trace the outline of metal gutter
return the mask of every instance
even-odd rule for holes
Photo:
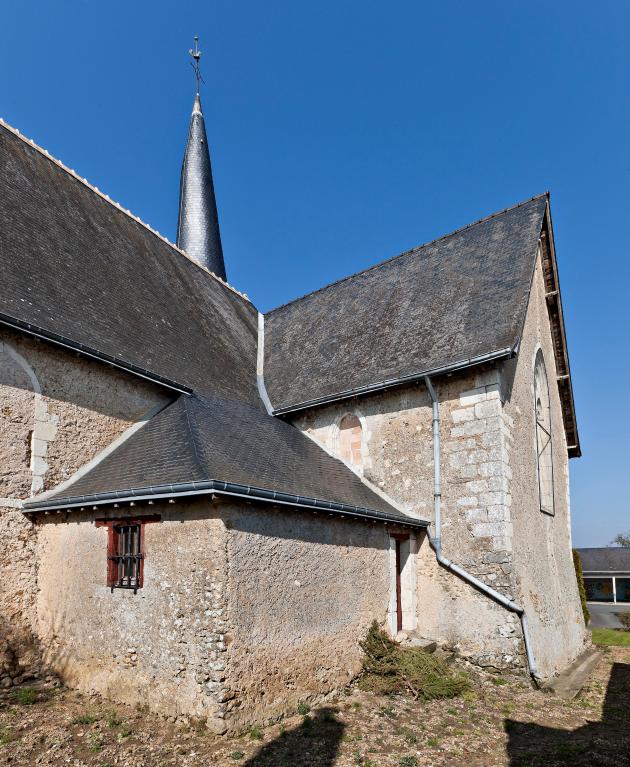
[[[189,395],[193,392],[191,388],[144,369],[133,364],[99,351],[93,348],[67,338],[59,334],[47,331],[37,326],[7,315],[0,313],[0,324],[73,351],[81,355],[92,358],[174,391]]]
[[[404,527],[425,528],[430,524],[426,521],[377,511],[372,509],[336,502],[323,500],[234,483],[211,479],[203,481],[154,486],[87,495],[40,501],[33,500],[25,503],[23,509],[24,514],[33,514],[42,511],[64,511],[72,509],[110,505],[128,502],[149,501],[206,495],[222,495],[245,498],[275,504],[287,505],[316,511],[320,510],[354,518],[399,525]]]
[[[282,415],[302,410],[310,407],[326,405],[342,400],[388,389],[408,383],[425,379],[426,377],[452,373],[472,366],[515,356],[518,343],[514,346],[505,348],[486,354],[473,357],[445,366],[392,379],[347,390],[328,396],[313,399],[285,407],[278,408],[273,410],[273,415]]]
[[[429,543],[435,552],[438,563],[446,569],[456,574],[477,589],[507,609],[519,615],[520,619],[528,665],[531,676],[536,680],[540,678],[531,645],[527,617],[523,607],[478,579],[470,573],[443,556],[441,542],[441,489],[440,466],[440,420],[439,401],[429,376],[425,376],[425,383],[432,403],[433,419],[434,486],[435,533],[433,537],[428,530]]]

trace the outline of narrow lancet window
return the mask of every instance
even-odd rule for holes
[[[553,449],[549,389],[545,365],[541,349],[536,355],[534,377],[536,432],[537,466],[540,510],[550,514],[554,514]]]

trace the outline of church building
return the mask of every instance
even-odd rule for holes
[[[264,315],[229,282],[229,256],[224,260],[202,104],[196,93],[181,175],[176,246],[14,129],[0,120],[0,683],[4,688],[50,670],[70,686],[166,714],[201,719],[216,733],[232,732],[294,712],[299,700],[316,701],[349,683],[361,668],[360,642],[374,619],[401,641],[437,640],[478,666],[550,680],[580,655],[588,644],[571,555],[568,460],[580,454],[548,193],[542,194],[290,302]]]

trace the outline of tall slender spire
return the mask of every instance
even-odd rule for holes
[[[182,165],[177,236],[177,245],[199,263],[225,280],[226,276],[212,175],[211,164],[203,114],[199,92],[199,83],[203,80],[200,73],[199,62],[201,54],[197,45],[199,39],[195,36],[195,48],[189,53],[193,57],[196,82],[196,93],[189,127],[187,144]]]

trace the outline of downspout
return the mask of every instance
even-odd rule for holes
[[[454,573],[503,606],[519,616],[521,624],[529,671],[535,681],[540,679],[533,654],[529,635],[527,618],[523,607],[487,585],[442,555],[441,522],[441,471],[440,448],[440,416],[439,401],[429,376],[425,376],[424,380],[432,403],[433,423],[434,486],[434,526],[435,533],[433,537],[427,529],[430,544],[435,552],[438,563],[446,569]]]

